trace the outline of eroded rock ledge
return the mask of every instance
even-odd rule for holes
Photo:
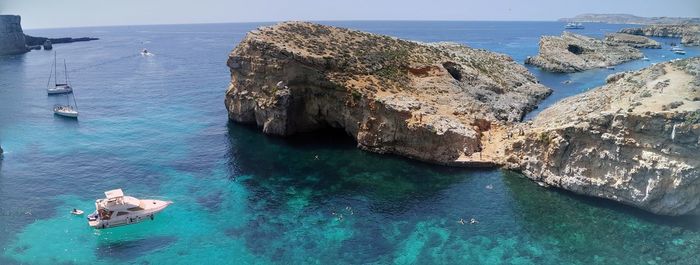
[[[605,35],[605,41],[614,43],[625,44],[637,48],[647,48],[660,49],[662,44],[654,40],[647,37],[642,36],[623,33],[610,33]]]
[[[621,43],[601,40],[568,32],[564,32],[561,37],[553,36],[545,36],[541,37],[539,45],[539,51],[536,56],[527,58],[525,63],[537,66],[547,71],[554,72],[576,72],[615,65],[628,61],[642,58],[644,54],[637,49]]]
[[[672,25],[649,25],[639,28],[629,28],[621,29],[620,32],[635,35],[662,37],[666,37],[681,38],[681,44],[688,46],[700,46],[700,24],[674,24]]]
[[[258,124],[264,133],[283,136],[328,127],[341,128],[358,141],[358,148],[379,153],[391,153],[440,164],[482,166],[495,164],[492,158],[474,155],[483,151],[482,133],[491,128],[518,121],[552,91],[542,85],[523,67],[504,55],[450,43],[426,44],[358,31],[301,22],[288,22],[250,32],[228,57],[232,80],[225,99],[230,119],[238,122]]]
[[[565,99],[542,112],[530,126],[524,126],[525,135],[516,137],[507,144],[507,166],[520,171],[533,180],[582,194],[609,199],[664,215],[700,214],[700,126],[700,57],[660,64],[639,71],[616,74],[607,79],[608,84],[585,93]]]

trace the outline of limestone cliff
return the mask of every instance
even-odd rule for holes
[[[620,73],[609,77],[606,85],[566,99],[543,111],[530,126],[523,126],[525,134],[511,140],[506,151],[509,155],[506,164],[536,181],[582,194],[609,199],[665,215],[700,214],[700,146],[700,57],[660,64],[635,72]]]
[[[674,24],[672,25],[648,25],[641,28],[629,28],[621,29],[620,32],[629,34],[646,36],[663,37],[668,37],[681,38],[681,43],[688,46],[700,46],[700,24]]]
[[[561,37],[553,36],[545,36],[541,37],[539,45],[539,51],[536,56],[527,58],[525,63],[537,66],[547,71],[556,72],[575,72],[615,65],[628,61],[642,58],[643,54],[637,49],[624,44],[599,40],[581,35],[575,34],[568,32],[564,32]]]
[[[0,55],[6,55],[19,54],[24,53],[28,51],[25,41],[24,35],[20,24],[21,18],[15,15],[0,15]]]
[[[637,48],[646,48],[661,49],[661,44],[654,40],[647,37],[642,36],[623,33],[610,33],[605,35],[605,42],[611,42],[615,43],[624,44]]]
[[[482,151],[482,132],[497,126],[518,121],[551,91],[543,86],[523,67],[505,55],[448,43],[426,44],[363,32],[302,22],[287,22],[249,32],[229,56],[228,63],[231,73],[231,84],[226,93],[225,103],[232,121],[258,124],[264,133],[284,136],[328,127],[341,128],[358,141],[358,148],[379,153],[391,153],[440,164],[493,165],[494,161],[477,158],[474,154]]]

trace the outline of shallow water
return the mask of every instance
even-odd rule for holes
[[[50,52],[34,51],[24,55],[0,58],[0,142],[6,153],[0,164],[0,264],[42,264],[193,264],[203,260],[232,264],[347,264],[368,263],[423,264],[446,263],[471,264],[700,264],[700,222],[695,218],[663,218],[605,201],[577,196],[561,191],[542,188],[518,174],[506,171],[447,168],[357,150],[352,140],[338,131],[283,139],[263,135],[254,128],[228,123],[222,97],[229,80],[225,57],[246,32],[259,24],[217,24],[207,25],[144,26],[31,30],[28,34],[44,36],[99,36],[99,41],[54,46],[59,58],[66,58],[81,113],[78,121],[52,116],[51,106],[66,99],[60,96],[45,96],[45,88],[52,57]],[[337,25],[422,41],[454,41],[509,54],[519,62],[536,53],[540,34],[560,34],[563,24],[551,22],[332,22]],[[94,199],[103,196],[103,191],[120,187],[136,197],[162,197],[176,202],[151,222],[105,230],[90,229],[85,219],[68,214],[73,207],[92,212]],[[643,50],[651,60],[629,62],[612,71],[603,69],[574,74],[550,74],[531,69],[543,83],[556,90],[543,106],[603,83],[607,74],[677,57],[667,50]],[[583,33],[596,36],[616,30],[624,25],[589,24]],[[144,46],[156,55],[147,57],[137,54]],[[459,218],[479,220],[479,224],[458,224]],[[700,54],[698,48],[688,48],[688,57]]]

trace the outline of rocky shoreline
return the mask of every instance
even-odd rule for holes
[[[257,124],[265,134],[284,136],[331,127],[342,129],[357,141],[358,148],[372,152],[396,154],[433,163],[456,166],[499,166],[519,171],[537,182],[586,195],[610,199],[663,215],[700,214],[698,158],[692,155],[697,153],[700,139],[700,57],[660,64],[643,70],[609,76],[607,85],[564,100],[545,110],[532,122],[521,122],[523,116],[552,91],[543,86],[523,67],[504,55],[450,43],[429,44],[402,40],[386,36],[302,22],[288,22],[251,31],[231,53],[227,63],[231,72],[231,83],[226,93],[225,104],[232,121]]]
[[[576,72],[597,68],[601,68],[616,65],[628,61],[642,58],[643,54],[639,50],[618,41],[605,41],[569,32],[565,32],[560,36],[542,36],[539,43],[539,51],[536,56],[528,57],[524,63],[539,67],[546,71],[567,73]]]
[[[700,24],[674,24],[672,25],[649,25],[639,28],[626,28],[619,31],[621,33],[644,36],[662,37],[681,38],[681,44],[688,46],[700,46]]]

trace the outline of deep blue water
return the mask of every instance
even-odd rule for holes
[[[66,58],[81,115],[78,121],[53,116],[51,106],[66,99],[44,93],[53,53],[38,50],[19,56],[0,57],[0,143],[6,152],[0,166],[0,264],[195,264],[205,260],[214,264],[367,264],[700,264],[700,222],[696,217],[676,218],[659,217],[602,200],[592,199],[538,186],[516,173],[506,171],[447,168],[357,150],[352,140],[337,131],[283,139],[265,136],[253,128],[228,122],[222,98],[229,81],[226,56],[248,31],[263,24],[213,24],[197,25],[144,26],[27,30],[30,35],[57,37],[100,37],[99,41],[54,46],[59,58]],[[553,22],[330,22],[326,23],[421,41],[453,41],[508,54],[519,62],[536,53],[540,34],[560,35],[564,24]],[[160,196],[176,202],[151,222],[105,230],[91,230],[84,219],[69,215],[70,208],[92,211],[94,199],[102,197],[105,190],[120,188],[137,197]],[[601,85],[608,74],[678,57],[666,49],[644,51],[651,61],[633,61],[617,67],[615,71],[602,69],[573,74],[550,74],[531,68],[540,81],[556,90],[542,105],[542,109],[562,98]],[[625,25],[589,24],[581,33],[598,37]],[[460,225],[458,219],[477,218],[478,224]],[[144,58],[137,53],[146,47],[156,55]],[[689,57],[700,54],[698,48],[686,48]],[[678,39],[658,39],[666,43]]]

